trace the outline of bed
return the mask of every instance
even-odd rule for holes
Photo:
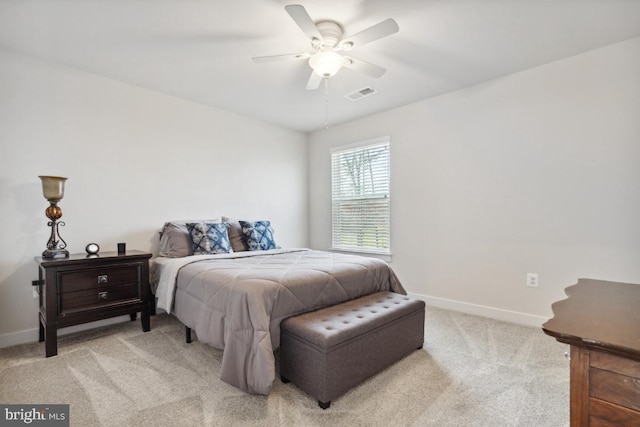
[[[183,324],[196,332],[198,340],[223,350],[220,379],[248,393],[257,394],[268,394],[275,379],[275,361],[274,352],[280,345],[280,322],[288,317],[384,290],[407,294],[389,266],[379,259],[346,254],[294,248],[290,249],[277,248],[214,254],[197,254],[178,257],[159,256],[151,261],[151,281],[157,301],[157,306],[178,318]]]

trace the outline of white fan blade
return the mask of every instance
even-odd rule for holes
[[[317,42],[321,42],[323,39],[322,35],[319,32],[315,24],[307,12],[305,8],[301,5],[294,4],[285,6],[286,11],[309,39],[314,43],[314,38]]]
[[[323,78],[315,72],[313,70],[306,86],[306,90],[314,90],[318,89],[321,83]]]
[[[286,60],[290,60],[305,59],[310,57],[310,53],[297,53],[295,54],[291,54],[275,55],[269,56],[253,57],[252,60],[257,63],[270,62]]]
[[[355,70],[375,78],[378,78],[385,74],[386,69],[370,63],[351,57],[345,57],[346,59],[344,67],[350,69]]]
[[[340,42],[339,49],[346,50],[353,48],[359,47],[367,43],[377,40],[395,33],[399,31],[398,23],[393,19],[389,18],[360,32],[348,37],[344,37]]]

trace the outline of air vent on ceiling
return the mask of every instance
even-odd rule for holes
[[[346,98],[351,100],[354,101],[370,96],[376,93],[377,93],[377,91],[371,87],[366,87],[364,88],[346,95],[345,96]]]

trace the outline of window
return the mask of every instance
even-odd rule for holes
[[[389,138],[385,137],[363,143],[335,148],[331,153],[332,175],[332,249],[385,254],[390,254],[390,161]]]

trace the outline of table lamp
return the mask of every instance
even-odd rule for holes
[[[65,249],[67,244],[61,237],[59,233],[59,225],[65,226],[65,222],[58,221],[62,215],[62,209],[58,206],[58,202],[64,197],[64,185],[67,178],[54,176],[39,176],[42,182],[43,194],[45,198],[50,202],[50,206],[45,211],[46,216],[50,220],[47,225],[51,227],[51,234],[47,244],[47,248],[42,255],[45,258],[53,258],[57,256],[69,257],[69,252]]]

